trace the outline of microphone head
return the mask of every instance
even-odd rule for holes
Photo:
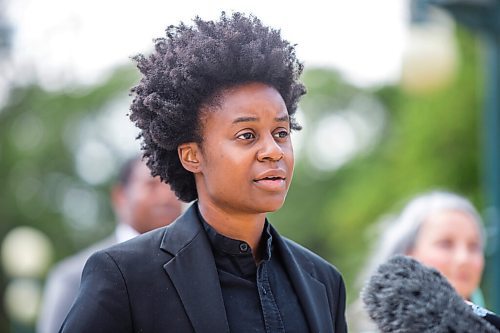
[[[477,316],[458,294],[445,278],[436,270],[425,266],[408,256],[395,256],[380,266],[375,274],[371,276],[361,293],[362,299],[369,314],[383,333],[393,332],[406,333],[424,332],[461,333],[472,332],[499,333],[496,329],[486,321]]]

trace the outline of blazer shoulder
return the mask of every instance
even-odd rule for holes
[[[282,239],[299,264],[304,264],[307,262],[311,264],[316,272],[321,272],[331,274],[336,277],[334,278],[342,279],[341,274],[337,267],[320,256],[302,245],[299,244],[294,241],[282,236],[281,237]]]
[[[86,263],[83,272],[81,285],[78,295],[61,327],[60,332],[94,332],[98,333],[111,332],[131,332],[132,324],[132,320],[130,314],[129,291],[123,272],[118,265],[116,260],[109,255],[108,250],[102,250],[92,254]]]
[[[58,262],[50,271],[47,278],[48,280],[52,279],[61,280],[59,281],[70,279],[74,280],[79,284],[81,274],[84,266],[89,257],[94,253],[101,250],[111,246],[116,243],[116,237],[113,235],[111,235],[106,238],[83,249],[69,257],[66,258]]]
[[[127,241],[114,245],[97,252],[105,253],[118,263],[119,262],[127,262],[136,263],[144,261],[144,258],[154,258],[160,251],[160,245],[166,226],[137,236]]]

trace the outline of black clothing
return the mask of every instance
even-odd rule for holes
[[[212,248],[221,286],[222,294],[230,331],[239,333],[254,332],[279,333],[304,333],[309,331],[302,309],[282,263],[278,252],[273,250],[273,241],[270,224],[266,221],[262,237],[261,247],[262,259],[260,263],[256,265],[251,248],[246,242],[229,238],[220,234],[206,222],[200,214],[199,216],[207,233]]]
[[[196,211],[193,205],[170,226],[157,229],[139,236],[131,240],[98,252],[91,256],[85,265],[79,294],[59,332],[84,333],[107,333],[111,332],[130,333],[167,333],[171,332],[194,333],[230,333],[219,276],[209,240]],[[345,287],[341,276],[333,266],[312,252],[281,236],[271,228],[274,247],[273,253],[278,252],[300,304],[311,332],[318,333],[347,332],[344,314],[345,308]]]

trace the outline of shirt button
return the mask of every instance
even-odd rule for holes
[[[239,244],[240,251],[245,252],[249,251],[248,250],[248,244],[244,243],[240,243],[240,246]]]

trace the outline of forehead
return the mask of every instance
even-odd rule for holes
[[[445,210],[431,214],[425,221],[422,226],[422,232],[426,232],[431,236],[439,236],[443,234],[456,235],[457,237],[464,236],[480,237],[480,226],[473,216],[466,212],[455,210]]]
[[[274,87],[258,82],[250,82],[223,89],[214,97],[212,102],[207,109],[215,112],[208,112],[207,114],[217,113],[227,117],[234,117],[241,113],[254,113],[262,116],[267,114],[281,117],[289,115],[284,101],[281,95]]]

